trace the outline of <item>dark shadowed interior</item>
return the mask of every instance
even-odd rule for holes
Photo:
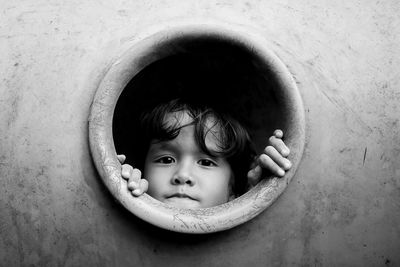
[[[274,75],[263,61],[250,49],[239,43],[210,36],[187,38],[174,41],[157,49],[167,55],[150,62],[136,75],[132,78],[119,97],[114,113],[113,122],[113,137],[117,153],[127,155],[127,162],[135,167],[135,159],[146,156],[138,154],[136,148],[140,142],[137,132],[138,116],[142,110],[161,102],[180,97],[186,97],[193,98],[197,101],[203,101],[212,107],[230,112],[235,117],[249,130],[256,146],[257,152],[261,152],[267,143],[267,139],[276,128],[287,129],[286,104],[282,99],[279,88]]]

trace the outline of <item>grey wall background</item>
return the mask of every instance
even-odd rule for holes
[[[398,1],[213,1],[52,1],[48,0],[28,1],[0,1],[0,48],[2,52],[0,63],[0,266],[120,266],[124,265],[161,266],[167,264],[183,266],[400,266],[400,128],[399,124],[400,78],[400,5]],[[204,17],[255,28],[264,35],[273,51],[286,63],[296,80],[305,105],[307,132],[306,149],[298,170],[287,190],[271,207],[253,220],[230,231],[204,236],[189,236],[165,232],[148,225],[127,212],[114,201],[101,183],[91,160],[87,137],[87,119],[96,87],[107,68],[141,32],[167,22],[191,19],[201,21]]]

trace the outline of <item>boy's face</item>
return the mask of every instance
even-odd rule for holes
[[[221,157],[211,157],[203,152],[196,143],[193,124],[182,128],[175,139],[151,144],[145,160],[144,177],[149,183],[149,194],[160,201],[177,207],[186,208],[205,208],[214,206],[228,202],[231,194],[231,185],[232,171],[230,166],[226,159]],[[165,123],[175,125],[176,121],[181,125],[185,125],[193,121],[186,112],[178,112],[167,115]],[[218,141],[215,135],[218,135],[218,127],[213,127],[206,136],[205,144],[209,150],[213,152],[218,150]],[[207,122],[211,127],[213,124],[211,120]]]

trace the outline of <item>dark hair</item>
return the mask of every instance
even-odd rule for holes
[[[181,128],[190,125],[194,125],[196,142],[203,152],[211,156],[218,156],[226,158],[233,172],[232,191],[235,196],[243,194],[247,189],[247,174],[254,159],[255,155],[255,151],[249,135],[246,129],[234,118],[225,112],[214,109],[204,104],[182,99],[175,99],[168,102],[162,103],[143,112],[140,119],[141,151],[142,155],[146,155],[150,146],[151,142],[164,141],[172,140],[178,136]],[[189,125],[179,125],[178,121],[175,125],[167,125],[165,122],[166,115],[184,110],[193,120]],[[219,143],[219,147],[218,151],[210,151],[207,147],[205,143],[206,136],[215,125],[221,130],[217,137]],[[206,122],[211,118],[214,123],[213,127],[207,127]],[[137,164],[143,168],[145,156]]]

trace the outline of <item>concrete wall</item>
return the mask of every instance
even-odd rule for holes
[[[400,135],[400,72],[400,4],[396,0],[380,1],[166,1],[26,1],[2,1],[0,21],[0,107],[0,265],[7,266],[161,266],[165,265],[188,266],[400,266]],[[285,192],[270,208],[251,221],[234,229],[216,234],[195,236],[166,232],[141,221],[116,203],[102,184],[93,165],[88,144],[87,120],[91,102],[99,82],[110,64],[144,31],[172,21],[200,20],[210,18],[257,29],[268,40],[270,48],[286,63],[296,80],[305,105],[307,135],[305,153],[295,176]]]

